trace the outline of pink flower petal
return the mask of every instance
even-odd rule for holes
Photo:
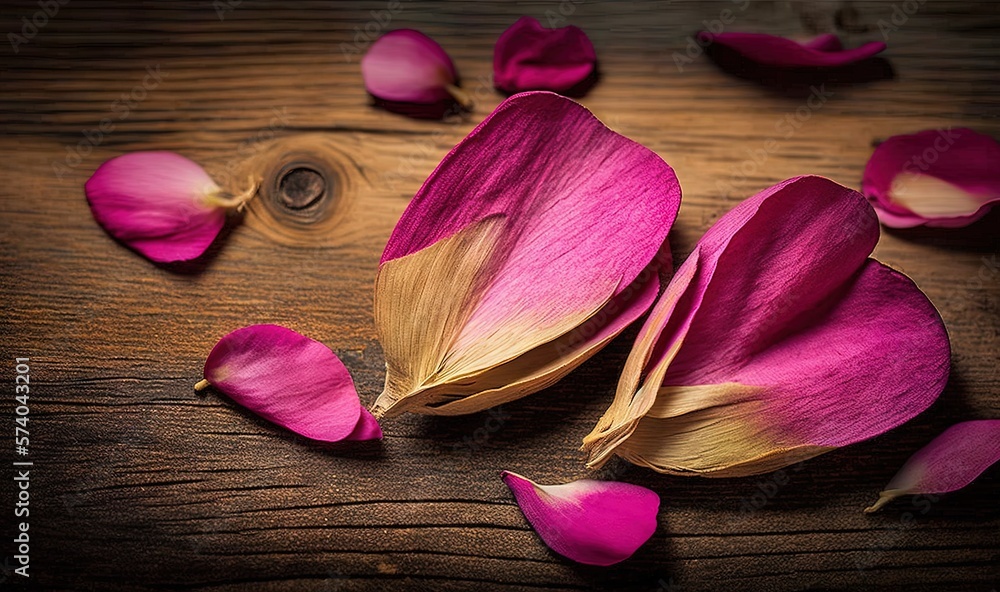
[[[845,66],[867,59],[883,51],[886,47],[884,42],[870,42],[854,49],[844,50],[839,39],[832,35],[826,34],[806,44],[773,35],[739,32],[712,34],[703,31],[700,35],[707,40],[741,54],[745,58],[764,66],[783,68],[825,68]]]
[[[361,69],[365,87],[379,105],[389,110],[415,116],[439,116],[457,100],[465,106],[471,105],[469,98],[457,88],[457,72],[449,56],[434,40],[419,31],[408,29],[400,29],[385,34],[373,43],[361,61]]]
[[[566,92],[583,83],[594,74],[596,65],[596,53],[593,45],[582,29],[572,26],[555,29],[544,28],[535,18],[523,16],[500,35],[494,50],[494,85],[508,94],[531,90],[549,90],[559,92]]]
[[[396,226],[381,259],[380,277],[390,265],[414,265],[422,256],[429,259],[419,273],[428,273],[437,251],[429,248],[472,232],[482,234],[486,242],[465,258],[480,257],[477,288],[456,302],[453,265],[443,267],[446,277],[426,277],[421,283],[422,296],[456,309],[449,319],[462,318],[457,330],[433,341],[446,347],[437,370],[471,377],[544,344],[567,345],[550,341],[567,318],[591,315],[614,322],[589,324],[588,329],[610,328],[617,332],[643,312],[635,304],[652,300],[645,283],[640,297],[624,304],[617,299],[643,271],[663,245],[680,203],[680,188],[672,169],[651,151],[608,129],[576,102],[548,92],[521,93],[505,101],[443,160],[418,192]],[[411,354],[396,351],[385,333],[412,332],[415,337],[399,340],[406,347],[420,339],[415,335],[427,329],[425,319],[412,318],[407,326],[380,327],[391,385],[398,385]],[[598,350],[589,333],[568,347],[590,356]],[[400,294],[376,288],[376,310]],[[510,353],[502,360],[495,360],[500,344]],[[434,413],[445,413],[449,404],[433,409]],[[602,332],[602,345],[612,336]],[[386,315],[376,314],[377,325]],[[507,377],[506,385],[520,377]],[[574,366],[561,366],[566,373]]]
[[[220,340],[206,360],[204,373],[206,381],[227,395],[234,401],[266,419],[313,440],[332,442],[348,439],[367,439],[381,437],[381,431],[367,412],[362,413],[359,399],[349,372],[331,350],[324,345],[286,328],[273,325],[255,325],[234,331]]]
[[[881,493],[879,500],[864,511],[868,513],[875,512],[896,497],[914,494],[938,494],[952,492],[967,486],[988,468],[1000,460],[1000,420],[978,420],[964,422],[951,426],[926,446],[910,457]]]
[[[910,135],[894,136],[881,143],[873,153],[865,169],[862,189],[875,208],[882,223],[889,227],[903,228],[924,225],[934,227],[964,227],[983,217],[1000,199],[1000,144],[991,137],[966,128],[949,129],[927,130]]]
[[[738,205],[705,234],[652,311],[627,362],[614,404],[585,442],[595,467],[612,453],[664,472],[718,476],[748,475],[773,470],[832,449],[875,436],[910,419],[933,403],[947,381],[950,354],[947,335],[935,308],[907,277],[867,258],[879,238],[875,216],[860,194],[819,177],[799,177],[772,187]]]
[[[198,164],[178,154],[158,151],[129,153],[107,161],[98,168],[85,185],[86,195],[95,219],[112,236],[151,260],[159,262],[170,262],[191,260],[203,254],[219,233],[225,222],[225,209],[208,203],[205,197],[218,192],[219,188]]]
[[[361,407],[358,421],[353,431],[343,440],[355,441],[379,440],[383,438],[383,433],[375,417],[365,408]]]
[[[621,562],[628,558],[651,537],[656,528],[660,499],[656,493],[643,487],[624,483],[581,480],[566,484],[546,486],[537,484],[519,475],[505,471],[501,475],[528,521],[546,544],[554,551],[576,562],[592,565],[606,566]]]

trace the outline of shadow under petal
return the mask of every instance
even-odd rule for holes
[[[705,52],[720,69],[733,76],[755,82],[771,91],[789,98],[804,99],[811,95],[819,85],[846,86],[870,83],[895,78],[895,72],[890,62],[882,57],[872,57],[850,64],[833,67],[781,67],[763,64],[749,59],[735,50],[717,43],[712,43],[705,48]]]
[[[164,262],[152,262],[158,267],[166,271],[180,275],[191,276],[199,275],[208,269],[225,247],[229,236],[238,225],[242,223],[242,215],[228,216],[223,227],[205,252],[196,258],[186,261]]]
[[[599,83],[602,77],[599,60],[597,61],[588,76],[568,89],[562,90],[555,90],[547,88],[523,89],[516,91],[512,91],[496,88],[497,92],[503,96],[508,98],[521,92],[527,92],[535,90],[547,90],[571,98],[578,99],[584,96],[595,86]]]
[[[882,230],[896,238],[915,243],[929,244],[946,249],[967,251],[979,253],[996,253],[1000,248],[1000,242],[997,231],[1000,227],[1000,204],[981,218],[967,226],[954,228],[923,226],[908,228],[893,228],[882,225]]]

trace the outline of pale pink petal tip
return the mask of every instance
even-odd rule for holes
[[[85,184],[85,192],[95,220],[112,236],[149,259],[158,262],[171,262],[192,260],[203,254],[219,233],[225,222],[225,208],[209,205],[204,198],[220,189],[197,163],[178,154],[164,151],[130,153],[108,160],[99,167]]]
[[[204,374],[206,381],[244,407],[270,421],[313,440],[334,442],[346,439],[361,440],[381,438],[381,431],[371,415],[362,409],[354,384],[348,371],[334,353],[324,345],[286,328],[273,325],[254,325],[233,332],[223,337],[213,349],[205,364]]]
[[[344,439],[351,441],[379,440],[383,438],[383,433],[375,417],[366,409],[362,406],[358,421],[353,431]]]
[[[523,16],[499,37],[494,50],[494,85],[508,94],[532,90],[547,90],[559,92],[567,92],[584,84],[595,72],[597,58],[594,46],[583,30],[574,26],[552,29],[544,28],[535,18]]]
[[[451,59],[441,46],[428,36],[416,30],[401,29],[387,33],[374,42],[361,61],[361,70],[366,90],[375,98],[377,104],[389,110],[416,116],[427,116],[442,115],[449,104],[459,103],[468,107],[468,97],[457,88],[457,71]]]
[[[893,136],[880,144],[873,153],[866,167],[862,184],[863,191],[876,210],[880,220],[886,226],[898,228],[921,226],[954,228],[966,226],[982,218],[1000,199],[1000,144],[994,138],[967,128],[925,130],[914,134]]]
[[[885,42],[870,42],[853,49],[843,49],[839,39],[835,36],[827,34],[805,43],[800,43],[790,39],[766,34],[734,32],[714,34],[707,32],[698,34],[706,41],[731,49],[745,58],[763,66],[778,68],[832,68],[850,65],[872,57],[886,49]]]
[[[911,457],[897,473],[881,493],[879,500],[864,512],[869,513],[876,511],[896,497],[915,494],[940,494],[958,490],[968,485],[991,466],[1000,460],[1000,420],[974,420],[960,423],[952,426]]]
[[[626,483],[582,480],[560,485],[539,485],[519,475],[504,470],[502,478],[512,492],[524,515],[544,542],[554,551],[578,563],[606,566],[621,562],[628,558],[651,537],[656,528],[660,499],[656,493],[646,488]]]

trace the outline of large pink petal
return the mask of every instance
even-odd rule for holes
[[[684,341],[684,346],[671,365],[670,377],[680,381],[689,381],[688,373],[716,375],[742,363],[790,332],[796,324],[810,322],[808,315],[838,287],[851,277],[866,260],[878,240],[879,228],[871,209],[857,193],[821,177],[806,176],[787,180],[741,203],[710,228],[698,243],[702,272],[699,285],[690,287],[696,298],[696,310],[706,312],[696,317]]]
[[[386,358],[386,387],[373,409],[378,418],[408,411],[437,414],[469,413],[525,396],[552,384],[596,352],[641,311],[637,306],[650,302],[655,285],[642,280],[639,297],[622,297],[661,249],[679,206],[680,190],[672,170],[655,153],[609,130],[579,104],[550,92],[531,92],[512,96],[446,156],[405,210],[384,251],[376,281],[375,319]]]
[[[869,42],[859,47],[847,50],[842,49],[839,39],[831,35],[825,35],[805,44],[784,38],[765,34],[733,32],[716,34],[702,33],[701,35],[715,43],[735,51],[750,60],[764,66],[783,68],[820,68],[839,67],[858,62],[876,55],[886,48],[885,42]]]
[[[655,533],[660,499],[654,491],[638,486],[624,483],[582,480],[560,485],[539,485],[519,475],[505,471],[501,476],[512,492],[526,518],[546,544],[557,553],[580,563],[603,566],[611,565],[626,560]]]
[[[333,442],[345,439],[367,439],[380,436],[381,432],[368,417],[362,417],[360,402],[349,372],[333,352],[323,344],[283,327],[272,325],[254,325],[234,331],[223,337],[213,349],[205,364],[205,379],[237,403],[265,418],[310,439]]]
[[[95,219],[108,233],[153,261],[163,262],[186,261],[200,256],[215,239],[225,222],[225,209],[206,203],[206,196],[219,191],[218,187],[198,164],[176,153],[156,151],[130,153],[105,161],[85,184],[86,195]]]
[[[967,486],[992,465],[1000,461],[1000,420],[975,420],[953,425],[912,456],[886,486],[875,505],[866,509],[866,513],[874,512],[896,497],[913,494],[936,494],[952,492]]]
[[[393,232],[382,257],[382,263],[413,253],[488,217],[501,215],[505,218],[503,258],[492,275],[489,288],[470,317],[459,343],[475,340],[496,330],[498,324],[539,327],[558,319],[562,312],[595,303],[607,284],[618,285],[615,294],[622,292],[653,258],[665,240],[680,203],[680,188],[672,169],[652,151],[608,129],[587,110],[569,99],[547,92],[531,92],[510,97],[448,154],[410,203]]]
[[[625,371],[613,409],[621,410],[636,392],[646,393],[629,402],[630,412],[616,420],[604,419],[587,441],[595,459],[614,453],[668,472],[728,475],[759,472],[877,435],[905,421],[927,408],[942,390],[948,377],[950,352],[947,336],[937,311],[909,279],[867,258],[879,236],[874,214],[860,194],[819,177],[799,177],[774,186],[737,206],[706,233],[650,315],[626,366],[643,365],[642,373]]]
[[[590,40],[582,30],[574,26],[555,29],[544,28],[535,18],[523,16],[500,35],[494,50],[494,83],[498,89],[508,93],[513,93],[531,90],[546,90],[565,92],[581,84],[593,74],[596,66],[596,53]]]
[[[366,89],[375,97],[384,101],[419,104],[430,104],[448,100],[451,96],[446,87],[456,83],[456,70],[449,56],[434,40],[419,31],[408,29],[400,29],[385,34],[373,43],[361,61],[361,69]]]
[[[984,216],[1000,199],[1000,143],[991,137],[966,128],[950,128],[937,130],[926,130],[914,134],[894,136],[881,143],[873,153],[865,169],[862,188],[886,226],[903,228],[923,225],[941,227],[958,227],[970,224]]]

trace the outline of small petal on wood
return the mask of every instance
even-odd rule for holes
[[[202,255],[219,233],[225,222],[226,208],[211,202],[211,197],[221,190],[198,164],[176,153],[161,151],[128,153],[108,160],[99,167],[85,185],[86,196],[95,220],[112,236],[152,261],[161,262],[187,261]]]
[[[566,92],[580,86],[594,74],[597,60],[594,46],[583,30],[574,26],[553,29],[545,28],[535,18],[523,16],[500,35],[494,50],[494,83],[498,89],[507,93],[514,93],[533,90],[548,90],[558,92]]]
[[[1000,420],[974,420],[953,425],[916,453],[908,460],[880,494],[878,501],[872,506],[865,509],[865,513],[875,512],[892,500],[903,495],[947,493],[958,490],[970,484],[987,469],[1000,460]]]
[[[223,337],[213,349],[205,364],[204,376],[206,381],[237,403],[265,419],[313,440],[331,442],[347,439],[369,439],[381,430],[362,415],[359,398],[348,370],[331,350],[321,343],[286,328],[274,325],[254,325],[234,331]]]
[[[621,562],[633,555],[655,532],[660,499],[656,493],[643,487],[626,483],[584,480],[558,485],[539,485],[519,475],[504,470],[502,476],[528,521],[546,544],[554,551],[576,562],[592,565],[606,566]]]
[[[950,128],[937,130],[926,130],[914,134],[894,136],[881,143],[871,156],[865,170],[862,186],[863,191],[875,208],[882,223],[890,227],[903,228],[923,225],[949,228],[966,226],[985,216],[1000,200],[1000,143],[991,137],[966,128]]]

